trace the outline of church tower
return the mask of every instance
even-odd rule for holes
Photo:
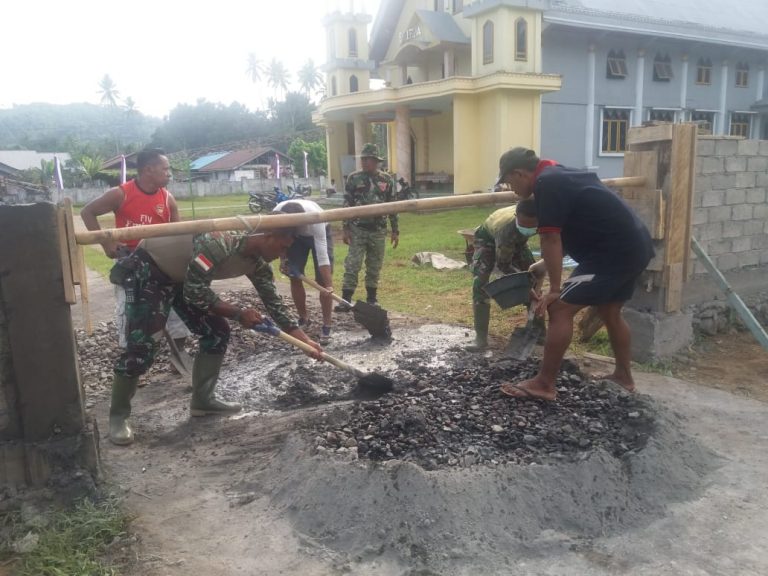
[[[369,51],[367,29],[372,17],[366,13],[354,13],[354,2],[350,1],[348,11],[336,10],[328,14],[324,19],[327,37],[326,62],[324,69],[326,73],[326,96],[331,97],[369,90],[371,72],[375,64],[369,60]]]

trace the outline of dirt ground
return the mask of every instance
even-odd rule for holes
[[[427,472],[411,464],[392,461],[373,467],[360,461],[331,459],[315,453],[296,432],[309,421],[334,419],[350,405],[346,401],[281,411],[252,405],[236,418],[188,418],[189,383],[168,373],[157,377],[137,394],[133,408],[138,441],[133,446],[118,448],[106,441],[108,395],[97,395],[93,412],[102,431],[101,447],[106,480],[123,494],[131,515],[133,544],[114,552],[128,575],[171,576],[191,574],[232,575],[330,575],[413,576],[489,574],[554,575],[760,575],[768,573],[768,552],[758,535],[768,533],[768,404],[768,355],[745,334],[736,333],[702,343],[686,362],[674,366],[678,379],[655,373],[637,373],[638,390],[653,400],[671,423],[638,458],[618,468],[599,453],[570,467],[540,466],[488,470],[477,466],[458,471]],[[107,322],[112,314],[111,287],[94,277],[90,285],[93,322]],[[347,359],[374,368],[386,360],[337,345]],[[469,332],[445,328],[445,347],[469,339]],[[396,317],[392,322],[395,335],[417,329],[419,323]],[[558,521],[558,508],[550,503],[561,502],[563,510],[579,512],[569,522]],[[606,368],[592,360],[585,371],[601,372]],[[591,507],[600,509],[598,525],[585,520],[594,517]],[[228,364],[222,379],[232,378],[237,370]],[[610,504],[634,502],[633,511]],[[72,318],[81,325],[81,311],[75,306]],[[620,521],[634,514],[638,522]],[[244,287],[227,283],[227,290]]]

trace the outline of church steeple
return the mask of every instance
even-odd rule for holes
[[[326,96],[331,97],[369,90],[371,71],[375,64],[369,60],[369,49],[367,37],[367,29],[372,17],[365,13],[354,13],[354,2],[350,0],[347,11],[336,10],[328,14],[324,19],[327,37],[326,63],[324,67],[326,74]]]

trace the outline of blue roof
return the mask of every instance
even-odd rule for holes
[[[231,152],[220,152],[203,156],[191,162],[190,167],[191,170],[199,170],[208,165],[216,161],[230,153]]]

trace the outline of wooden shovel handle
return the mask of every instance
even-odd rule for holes
[[[332,291],[321,285],[314,280],[301,274],[300,279],[307,284],[313,287],[322,293],[326,293],[330,295],[332,299],[340,303],[343,303],[352,306],[352,304],[336,294]]]
[[[360,377],[366,375],[362,371],[341,360],[322,351],[321,355],[324,360],[353,375]],[[279,330],[278,337],[290,344],[301,349],[302,350],[311,354],[315,354],[317,351],[314,347],[301,340],[290,335],[282,331]]]

